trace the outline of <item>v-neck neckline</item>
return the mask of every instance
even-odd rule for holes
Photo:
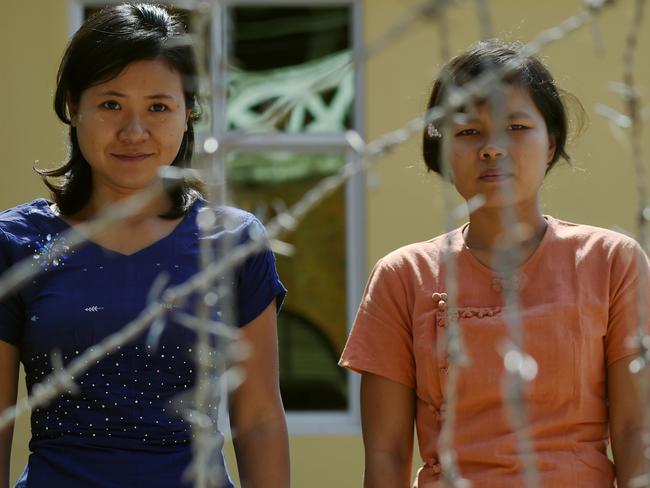
[[[182,228],[190,222],[198,207],[199,197],[192,204],[190,208],[182,218],[171,231],[153,242],[131,253],[125,253],[112,249],[84,236],[86,245],[92,246],[107,254],[114,255],[123,259],[133,258],[141,254],[145,254],[150,250],[158,247],[174,239],[176,235],[180,232]],[[46,214],[53,219],[66,231],[71,231],[77,233],[75,227],[54,212],[50,206],[51,202],[45,199],[38,199],[37,201],[41,206]]]

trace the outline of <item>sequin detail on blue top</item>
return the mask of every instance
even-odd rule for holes
[[[50,267],[64,266],[65,262],[70,256],[70,248],[64,240],[58,236],[50,234],[47,234],[45,238],[34,242],[34,254],[33,258],[40,267],[46,270]]]

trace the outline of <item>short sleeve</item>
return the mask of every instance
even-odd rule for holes
[[[620,247],[613,257],[610,282],[610,295],[609,318],[606,339],[606,360],[607,366],[624,357],[634,354],[636,351],[630,340],[637,332],[641,315],[644,321],[643,328],[645,334],[649,334],[650,316],[650,262],[638,243],[634,242]]]
[[[385,258],[377,263],[370,276],[349,337],[338,365],[358,372],[375,374],[410,387],[415,388],[415,365],[413,349],[411,318],[408,293],[403,281],[405,272],[397,264],[388,262]]]
[[[24,323],[24,314],[21,300],[17,294],[12,294],[0,300],[0,340],[11,344],[18,347],[20,346],[23,333]],[[0,228],[0,278],[12,265],[9,240],[4,231]]]
[[[266,248],[264,250],[249,257],[239,270],[237,280],[237,322],[240,327],[250,322],[262,313],[275,298],[278,312],[279,311],[286,295],[286,290],[277,273],[275,258],[270,249]],[[253,216],[246,227],[246,240],[251,238],[260,239],[266,239],[263,225]]]

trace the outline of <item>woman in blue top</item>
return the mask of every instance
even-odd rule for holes
[[[87,221],[109,206],[158,181],[158,169],[167,165],[188,166],[193,148],[193,108],[195,100],[196,67],[180,21],[160,7],[142,4],[113,6],[89,18],[70,42],[59,70],[55,100],[56,113],[70,128],[70,159],[60,168],[41,172],[53,193],[53,203],[42,199],[0,212],[0,272],[29,257],[43,271],[24,288],[0,302],[0,411],[16,402],[19,362],[23,362],[29,391],[52,372],[51,351],[59,350],[64,365],[135,318],[147,304],[147,295],[162,271],[173,287],[199,271],[199,240],[208,239],[218,254],[225,239],[237,246],[263,233],[262,225],[249,213],[230,208],[215,209],[221,217],[206,237],[199,237],[196,218],[205,208],[199,190],[188,185],[169,192],[109,232],[94,236],[83,248],[69,249],[63,236],[73,225]],[[195,385],[194,362],[195,333],[176,322],[171,312],[154,348],[143,334],[74,379],[79,390],[66,392],[33,413],[29,463],[17,487],[134,487],[145,483],[158,487],[190,486],[184,475],[192,459],[190,425],[182,418],[184,395]],[[254,352],[242,362],[246,380],[230,397],[230,414],[242,487],[288,487],[289,462],[286,424],[278,387],[276,313],[286,293],[276,273],[273,255],[267,250],[250,257],[227,278],[233,289],[233,320]],[[0,432],[0,487],[8,486],[12,428]],[[220,449],[212,452],[211,468],[224,465]],[[225,473],[217,486],[233,486]],[[196,295],[186,302],[187,311],[195,309]],[[62,177],[60,185],[50,177]]]

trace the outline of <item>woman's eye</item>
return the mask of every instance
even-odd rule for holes
[[[511,124],[508,126],[509,130],[521,130],[526,129],[526,126],[525,126],[521,124]]]
[[[165,105],[161,103],[157,103],[152,105],[151,104],[150,111],[155,112],[164,112],[168,110],[168,107]]]
[[[109,110],[118,110],[121,108],[120,107],[119,103],[115,101],[110,100],[102,103],[101,106],[102,107]]]
[[[457,136],[465,136],[478,135],[478,131],[475,129],[464,129],[456,133]]]

